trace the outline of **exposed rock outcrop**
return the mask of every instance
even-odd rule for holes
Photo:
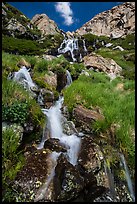
[[[102,56],[92,53],[88,55],[83,58],[84,62],[84,64],[87,68],[91,68],[95,70],[96,71],[104,72],[108,74],[111,77],[109,78],[114,78],[119,75],[120,75],[120,74],[122,70],[122,69],[113,59],[107,58],[103,58]]]
[[[74,109],[73,114],[73,115],[76,121],[76,124],[79,128],[79,126],[84,130],[82,131],[89,132],[90,134],[91,130],[91,125],[93,121],[102,120],[104,119],[104,116],[98,112],[94,110],[91,110],[87,109],[80,105],[79,105]]]
[[[128,34],[135,33],[135,2],[126,2],[122,4],[114,7],[111,9],[98,14],[80,28],[76,30],[76,34],[81,35],[85,35],[83,34],[91,33],[100,36],[102,35],[114,38],[118,38],[123,36],[123,37],[127,35]]]
[[[43,36],[45,35],[49,35],[49,34],[53,35],[59,33],[60,33],[60,31],[57,26],[55,22],[49,18],[46,14],[37,14],[32,18],[31,23],[32,23],[38,27],[41,31]]]
[[[37,40],[40,38],[41,34],[40,30],[36,29],[38,28],[30,22],[30,19],[29,19],[21,12],[14,7],[9,4],[5,2],[3,3],[2,4],[2,33],[7,35],[19,38],[31,39],[32,40]]]

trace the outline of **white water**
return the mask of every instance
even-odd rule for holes
[[[24,88],[26,88],[30,90],[38,89],[37,88],[37,87],[32,80],[30,75],[29,72],[25,66],[22,66],[20,70],[16,72],[14,72],[14,75],[13,80],[17,81],[24,85]]]
[[[133,189],[132,183],[129,172],[125,159],[123,154],[120,154],[121,161],[123,165],[125,171],[127,183],[130,194],[133,201],[134,203],[135,201],[135,197]]]
[[[37,149],[42,149],[47,138],[46,130],[50,132],[50,137],[53,138],[57,138],[59,139],[61,144],[64,144],[67,148],[67,155],[69,161],[72,165],[76,165],[79,151],[80,150],[81,138],[76,136],[77,135],[73,134],[69,136],[63,133],[63,130],[61,122],[62,117],[60,108],[61,109],[64,99],[63,97],[60,97],[58,101],[56,102],[54,106],[52,106],[49,110],[47,109],[42,109],[42,110],[47,117],[48,120],[47,125],[44,129],[43,134],[42,140],[40,144],[38,145]],[[46,181],[43,185],[39,190],[35,198],[35,201],[41,200],[43,197],[47,196],[49,186],[55,174],[55,170],[56,164],[57,159],[60,154],[60,153],[53,152],[50,156],[50,159],[54,161],[54,165],[52,167],[51,172],[48,177]],[[62,153],[65,154],[66,154],[66,153]]]
[[[72,82],[72,78],[70,73],[67,69],[66,71],[67,77],[67,82],[66,86],[69,86]]]
[[[87,52],[87,49],[85,44],[85,40],[83,38],[83,47],[85,52]]]
[[[111,171],[111,170],[106,163],[106,161],[104,158],[104,164],[105,172],[108,178],[109,186],[111,194],[113,198],[114,199],[116,195],[115,191],[114,182],[114,177]]]
[[[53,138],[58,138],[62,144],[63,143],[65,146],[70,147],[67,149],[67,153],[69,158],[69,162],[73,164],[74,165],[76,165],[77,161],[78,153],[79,152],[81,139],[74,134],[69,136],[63,133],[63,130],[61,122],[62,115],[61,114],[61,110],[60,110],[62,106],[64,100],[63,97],[60,97],[58,101],[56,102],[54,106],[52,106],[49,110],[47,109],[42,109],[42,110],[47,117],[48,120],[46,128],[44,128],[43,135],[41,142],[38,146],[37,148],[39,149],[43,148],[44,144],[44,143],[46,140],[47,139],[45,131],[49,131],[50,133],[50,137]]]
[[[35,197],[34,202],[36,202],[43,199],[43,198],[47,198],[48,190],[50,184],[55,174],[55,169],[57,162],[56,162],[60,154],[61,153],[53,152],[50,154],[50,159],[52,162],[52,169],[47,179],[40,189],[38,191]]]
[[[58,53],[63,54],[61,53],[65,53],[69,51],[70,51],[72,59],[74,62],[77,61],[75,57],[74,56],[74,50],[78,50],[79,49],[78,46],[78,39],[77,38],[75,39],[76,38],[71,39],[67,39],[66,36],[58,49]]]
[[[42,101],[44,101],[41,90],[40,90],[37,101],[38,101],[39,105],[44,105],[44,102]]]

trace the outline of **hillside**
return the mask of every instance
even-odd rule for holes
[[[83,35],[89,33],[99,36],[107,36],[113,38],[125,37],[126,35],[130,34],[135,33],[135,2],[126,2],[118,6],[113,7],[111,10],[108,10],[104,12],[100,13],[93,18],[82,26],[82,27],[76,30],[75,33],[79,35]]]
[[[65,32],[57,27],[57,24],[45,14],[37,14],[31,20],[18,10],[7,3],[2,3],[2,202],[135,202],[135,150],[135,39],[134,2],[131,3],[125,3],[105,12],[99,14],[88,22],[75,32]],[[124,24],[120,25],[121,20]]]

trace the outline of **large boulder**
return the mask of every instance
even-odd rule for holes
[[[75,109],[74,107],[73,114],[76,124],[77,127],[81,127],[82,130],[86,132],[89,132],[90,133],[92,128],[91,127],[92,122],[95,121],[100,120],[104,120],[104,116],[102,114],[95,110],[90,110],[85,108],[81,105],[78,105],[78,107],[77,105]]]
[[[116,76],[119,76],[122,70],[122,68],[112,59],[108,58],[104,58],[101,56],[94,53],[92,53],[88,55],[83,58],[84,62],[84,64],[87,68],[91,68],[95,70],[96,71],[104,72],[109,75],[112,74]]]
[[[44,146],[45,149],[47,149],[47,148],[51,150],[51,151],[62,152],[67,152],[66,146],[64,144],[60,143],[60,140],[56,138],[49,138],[49,139],[45,141]]]
[[[67,82],[67,78],[66,73],[57,73],[57,85],[56,89],[58,92],[62,92],[60,91],[66,86]]]
[[[66,158],[63,154],[61,154],[58,159],[58,163],[55,169],[54,185],[55,197],[55,201],[67,201],[77,197],[83,188],[84,186],[84,180],[82,176],[81,176],[79,172],[76,168],[76,167],[69,163]]]
[[[49,162],[48,152],[47,150],[39,151],[37,151],[36,147],[33,145],[29,145],[25,147],[25,153],[24,151],[25,158],[25,162],[24,166],[18,173],[13,183],[13,188],[15,189],[16,195],[16,202],[20,202],[24,201],[29,202],[34,202],[34,199],[37,192],[41,185],[44,183],[47,176],[50,160]]]

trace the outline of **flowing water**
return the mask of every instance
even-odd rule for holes
[[[76,165],[77,163],[78,154],[80,149],[81,139],[74,134],[73,134],[69,136],[63,133],[63,130],[61,120],[62,119],[61,110],[60,110],[62,106],[64,99],[63,97],[59,97],[59,100],[55,103],[56,104],[49,109],[42,109],[42,110],[47,117],[47,127],[46,125],[43,132],[43,136],[41,142],[38,146],[37,148],[39,149],[43,148],[44,142],[46,141],[47,137],[46,131],[50,132],[50,137],[53,138],[57,138],[60,140],[60,144],[64,144],[67,148],[67,153],[67,157],[69,161],[72,165]],[[46,181],[38,192],[35,199],[36,201],[42,199],[46,194],[48,190],[48,188],[55,174],[55,172],[56,162],[59,155],[59,153],[57,153],[53,152],[50,156],[53,161],[54,159],[54,164],[51,170],[51,172]],[[62,153],[65,154],[66,154],[66,153]]]
[[[72,82],[72,78],[70,73],[67,69],[66,72],[67,78],[67,82],[66,86],[69,86]]]
[[[115,190],[114,181],[114,177],[109,166],[106,164],[106,160],[104,158],[104,165],[106,176],[107,174],[109,184],[110,192],[113,198],[114,199],[116,195]]]
[[[83,38],[83,47],[85,52],[87,53],[87,49],[85,44],[85,40]]]
[[[29,72],[25,66],[22,66],[20,70],[16,72],[14,72],[13,80],[16,81],[17,81],[22,84],[23,84],[24,88],[31,90],[29,91],[36,90],[37,88],[36,84],[34,84],[34,82],[32,80]]]
[[[77,61],[77,60],[74,56],[74,50],[78,50],[78,39],[76,38],[77,39],[72,38],[74,39],[70,39],[64,38],[64,39],[59,48],[58,49],[58,53],[60,54],[65,53],[69,51],[70,51],[73,62]]]
[[[125,171],[126,179],[128,187],[131,197],[133,201],[134,203],[135,201],[135,197],[133,189],[132,183],[129,172],[128,167],[126,163],[125,158],[123,154],[120,154],[121,161],[123,165],[123,167]]]

